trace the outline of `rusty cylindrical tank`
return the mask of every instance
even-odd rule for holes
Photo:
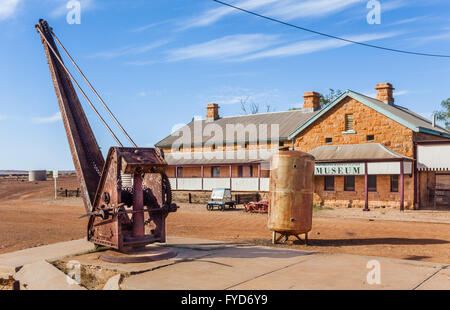
[[[312,214],[313,200],[314,178],[314,157],[307,153],[299,151],[282,151],[273,155],[271,159],[270,184],[268,222],[268,228],[272,231],[288,235],[297,235],[306,233],[310,231],[312,227]]]

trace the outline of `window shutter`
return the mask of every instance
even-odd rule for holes
[[[350,131],[354,129],[354,123],[353,114],[346,114],[345,117],[345,131]]]

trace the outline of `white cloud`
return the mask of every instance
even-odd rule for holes
[[[170,20],[160,21],[162,22],[157,22],[149,24],[136,28],[132,29],[131,32],[142,32],[149,29],[165,24],[169,23],[173,21],[172,19],[168,19]]]
[[[421,37],[412,38],[412,42],[413,41],[417,44],[422,44],[427,43],[433,41],[445,40],[450,39],[450,32],[445,32],[439,34]]]
[[[273,89],[257,90],[239,87],[224,86],[219,88],[213,89],[207,94],[204,94],[197,100],[203,102],[213,102],[218,104],[222,106],[228,105],[241,104],[241,102],[249,104],[256,103],[254,104],[259,104],[261,109],[264,109],[266,104],[277,102],[280,96],[280,91],[277,89]]]
[[[407,90],[402,90],[398,91],[394,91],[394,96],[399,96],[406,95],[411,93],[411,91]]]
[[[279,1],[264,14],[270,14],[271,17],[276,17],[288,20],[307,17],[319,17],[336,13],[345,9],[355,4],[359,3],[361,4],[366,2],[359,0],[309,0],[305,1],[289,0],[282,1]]]
[[[70,10],[66,7],[69,0],[53,0],[54,4],[54,9],[51,11],[50,15],[55,18],[65,16],[69,11]],[[81,14],[84,11],[95,9],[96,5],[95,1],[93,0],[77,0],[80,1],[81,7]]]
[[[233,8],[224,6],[218,3],[216,3],[219,7],[212,9],[208,10],[201,15],[184,22],[182,29],[187,29],[197,27],[201,27],[210,25],[216,22],[230,14],[240,13],[239,11]],[[276,0],[246,0],[244,1],[234,2],[233,5],[249,10],[254,9],[268,5],[276,2]]]
[[[405,19],[400,20],[396,22],[391,23],[390,26],[397,25],[401,25],[409,23],[412,23],[426,19],[428,19],[428,17],[426,16],[420,16],[422,17],[417,17]]]
[[[229,1],[228,3],[240,8],[250,10],[260,9],[258,12],[265,15],[286,20],[308,17],[320,17],[333,14],[348,8],[356,4],[360,4],[365,7],[366,1],[362,0],[308,0],[304,1],[294,0],[242,0],[240,1]],[[242,13],[238,10],[233,8],[222,5],[216,8],[208,10],[199,16],[191,19],[186,22],[182,29],[187,29],[197,27],[207,26],[212,24],[231,14]],[[389,10],[396,6],[399,6],[401,1],[392,1],[385,4],[385,10]]]
[[[242,34],[238,35],[231,35],[209,41],[204,43],[196,44],[181,48],[174,49],[169,52],[168,61],[177,61],[189,59],[224,59],[243,55],[261,50],[270,46],[278,42],[277,36],[273,35],[257,34]]]
[[[394,94],[394,98],[398,96],[403,96],[403,95],[419,93],[420,92],[415,91],[405,90],[395,90],[393,96]],[[372,98],[376,98],[377,94],[376,92],[371,91],[367,91],[362,93],[367,96]]]
[[[169,40],[160,40],[141,46],[128,46],[113,50],[109,51],[100,52],[92,55],[91,57],[96,58],[105,58],[110,59],[120,57],[122,56],[137,55],[145,53],[153,49],[155,49],[169,43]]]
[[[311,53],[325,50],[338,48],[352,44],[353,43],[338,40],[336,39],[325,39],[321,40],[316,40],[302,41],[297,43],[286,45],[269,50],[260,52],[250,55],[235,60],[241,61],[258,59],[272,57],[282,57],[298,55]],[[359,42],[364,42],[376,40],[393,37],[397,35],[397,33],[385,33],[383,34],[370,34],[356,35],[345,37],[347,39]]]
[[[411,6],[412,3],[413,5],[415,4],[410,2],[412,1],[404,0],[393,0],[395,1],[391,1],[387,2],[385,1],[381,3],[381,9],[382,13],[384,12],[393,10],[401,8],[407,6]]]
[[[61,114],[62,113],[58,112],[53,115],[48,117],[39,117],[33,118],[33,122],[37,124],[53,123],[56,122],[60,121],[62,119]]]
[[[137,61],[134,61],[126,62],[127,65],[138,66],[145,66],[152,65],[159,62],[160,61],[152,60],[141,60]]]
[[[0,21],[8,18],[13,16],[15,14],[17,9],[20,2],[20,0],[0,0]]]
[[[0,114],[0,120],[4,120],[7,119],[7,116],[2,114]]]

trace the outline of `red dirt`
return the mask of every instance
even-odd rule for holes
[[[313,217],[313,230],[309,233],[310,245],[306,246],[298,242],[290,247],[300,249],[336,253],[343,253],[400,258],[445,263],[450,263],[450,223],[434,223],[372,219],[334,218],[321,217],[320,212]],[[4,180],[0,180],[0,253],[8,252],[39,245],[81,238],[85,236],[86,219],[81,220],[77,217],[85,212],[81,200],[76,198],[53,200],[53,181],[33,183]],[[167,220],[168,235],[238,242],[248,242],[259,244],[270,245],[271,235],[266,226],[267,214],[249,214],[242,211],[207,211],[203,205],[180,204],[181,208],[175,213],[170,214]],[[77,189],[76,178],[59,178],[60,187]]]

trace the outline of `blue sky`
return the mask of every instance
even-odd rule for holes
[[[34,27],[39,18],[46,18],[54,30],[139,146],[151,146],[169,134],[174,125],[188,122],[195,116],[204,116],[206,103],[215,102],[221,105],[220,114],[226,116],[241,114],[240,99],[245,98],[264,107],[268,104],[275,112],[301,106],[304,91],[326,92],[330,88],[356,91],[373,96],[376,83],[390,81],[396,89],[396,103],[429,117],[443,99],[450,97],[450,59],[411,56],[351,45],[307,33],[226,8],[211,0],[154,0],[150,1],[82,0],[81,24],[69,25],[66,20],[66,0],[0,0],[0,142],[0,169],[73,169],[72,161],[42,46]],[[368,0],[229,0],[233,4],[298,25],[363,42],[401,49],[431,53],[450,54],[450,4],[448,0],[381,0],[381,24],[369,25],[366,20]],[[85,110],[104,153],[115,142],[83,101]]]

